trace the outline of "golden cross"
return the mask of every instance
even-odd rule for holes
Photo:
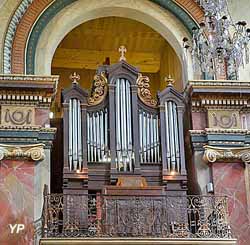
[[[126,47],[122,45],[123,46],[120,46],[118,50],[121,54],[119,61],[123,61],[122,60],[126,61],[125,52],[126,54],[127,50]]]
[[[78,82],[80,79],[80,75],[75,72],[74,73],[69,76],[71,77],[69,77],[73,84],[74,83],[78,83]]]

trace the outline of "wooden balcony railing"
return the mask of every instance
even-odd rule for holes
[[[42,236],[45,238],[52,237],[60,237],[64,238],[69,237],[127,237],[160,238],[210,238],[227,239],[231,238],[231,230],[228,222],[227,203],[226,197],[212,196],[121,196],[99,195],[77,195],[49,194],[45,193],[42,220]]]

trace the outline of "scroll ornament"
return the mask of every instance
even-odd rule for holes
[[[99,74],[98,74],[94,76],[94,81],[92,90],[91,95],[88,99],[88,104],[91,105],[97,105],[101,103],[105,98],[107,94],[108,88],[108,84],[107,79],[105,73],[106,72],[101,72],[100,76]]]
[[[232,148],[220,147],[204,146],[205,151],[203,156],[203,160],[206,162],[214,163],[215,162],[220,161],[239,160],[245,163],[250,163],[250,147],[238,147]]]
[[[45,144],[26,145],[25,146],[21,145],[8,145],[0,144],[0,160],[7,159],[27,159],[35,161],[40,161],[44,159],[45,157],[44,148]]]
[[[157,100],[153,98],[150,89],[149,78],[147,76],[143,76],[143,75],[139,73],[138,76],[137,80],[138,90],[138,95],[141,101],[147,105],[148,106],[152,107],[156,107],[157,105]]]

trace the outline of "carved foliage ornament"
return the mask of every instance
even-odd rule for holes
[[[108,88],[108,84],[107,79],[105,73],[106,72],[101,72],[100,76],[99,74],[98,74],[94,76],[94,81],[92,90],[91,95],[88,99],[88,104],[91,105],[97,105],[101,103],[105,98],[107,94]]]
[[[250,147],[238,147],[232,148],[220,147],[204,146],[205,151],[203,156],[203,160],[206,162],[208,162],[213,163],[218,161],[222,161],[239,160],[246,163],[250,163]]]
[[[25,146],[21,145],[10,145],[0,144],[0,160],[7,159],[27,159],[35,161],[40,161],[44,159],[45,158],[44,147],[46,145],[42,144],[26,145]]]
[[[137,80],[138,90],[138,95],[141,101],[147,105],[148,106],[152,107],[156,107],[157,105],[157,100],[153,98],[150,89],[149,78],[147,76],[143,76],[143,75],[139,73],[138,76]]]

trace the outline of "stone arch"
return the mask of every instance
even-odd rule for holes
[[[35,0],[23,0],[20,4],[13,16],[12,19],[16,20],[16,26],[12,24],[8,29],[5,37],[4,54],[4,73],[24,73],[25,62],[32,64],[34,61],[34,57],[30,59],[35,52],[37,40],[32,39],[36,34],[40,35],[39,28],[40,25],[40,32],[51,19],[55,15],[65,8],[69,7],[69,5],[76,4],[76,0],[63,0],[59,1],[45,0],[41,1]],[[168,0],[163,1],[161,0],[150,0],[164,8],[169,10],[180,19],[183,24],[190,30],[195,24],[195,22],[199,22],[203,15],[201,10],[196,3],[192,0],[187,1],[181,0],[172,1]],[[34,68],[31,68],[27,73],[34,73]],[[148,1],[139,1],[142,5]],[[183,8],[185,4],[186,9],[184,12]],[[13,40],[9,39],[13,36]],[[25,53],[26,47],[27,49],[27,53]],[[82,0],[77,2],[83,2]]]

